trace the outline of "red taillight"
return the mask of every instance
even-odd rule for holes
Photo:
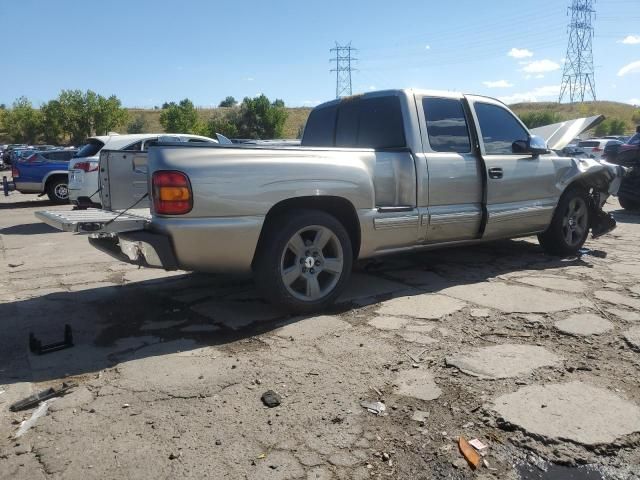
[[[599,147],[594,147],[592,151],[595,152],[599,152],[603,151],[603,149]]]
[[[12,166],[11,170],[12,174],[12,178],[16,178],[19,177],[19,173],[18,169],[14,166]]]
[[[85,172],[90,172],[97,171],[99,167],[99,166],[98,162],[94,162],[84,161],[83,162],[79,162],[75,164],[74,163],[73,169],[76,169],[81,170]]]
[[[176,215],[185,214],[189,212],[193,207],[191,186],[188,178],[184,173],[175,171],[158,171],[153,174],[152,179],[153,202],[155,212],[159,214]]]

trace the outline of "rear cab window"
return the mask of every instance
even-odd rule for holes
[[[400,99],[394,95],[368,98],[356,97],[343,100],[338,104],[314,110],[310,116],[306,126],[302,142],[302,146],[309,146],[353,148],[394,149],[406,147],[406,143]]]
[[[477,116],[486,155],[510,155],[520,153],[514,152],[513,145],[514,141],[528,141],[529,137],[529,133],[514,116],[506,109],[497,105],[479,102],[474,102],[474,108]]]
[[[92,157],[97,155],[100,150],[104,147],[104,143],[102,141],[95,139],[89,139],[86,144],[81,147],[74,156],[76,158]]]
[[[595,141],[581,141],[583,142],[579,142],[578,146],[582,148],[586,148],[584,147],[590,148],[599,147],[600,143],[601,142]]]
[[[433,151],[438,152],[471,153],[471,145],[468,126],[461,100],[455,99],[430,97],[425,97],[422,101],[430,147]]]

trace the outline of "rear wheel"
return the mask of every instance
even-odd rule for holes
[[[589,232],[590,214],[587,193],[578,188],[571,188],[562,195],[549,227],[546,231],[538,235],[539,243],[548,254],[563,256],[576,254],[586,241]]]
[[[50,200],[53,202],[60,204],[68,203],[69,199],[69,193],[67,180],[62,178],[54,179],[48,182],[46,192]]]
[[[619,196],[618,200],[623,209],[628,210],[635,211],[640,210],[640,202],[635,201],[625,196]]]
[[[274,221],[268,226],[254,265],[254,271],[257,285],[268,300],[292,311],[306,313],[323,309],[331,305],[344,289],[350,276],[353,259],[352,249],[349,236],[343,225],[334,217],[322,211],[308,210],[299,210],[290,212]]]

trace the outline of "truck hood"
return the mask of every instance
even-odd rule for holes
[[[547,143],[549,149],[554,150],[560,150],[567,146],[572,140],[582,133],[600,124],[606,118],[602,115],[581,118],[535,128],[531,129],[531,133],[537,136],[544,138]]]

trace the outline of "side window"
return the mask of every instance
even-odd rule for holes
[[[423,99],[423,106],[430,146],[434,151],[440,152],[470,153],[471,147],[468,126],[461,101],[454,99],[427,97]]]
[[[130,145],[123,149],[123,150],[132,151],[141,151],[142,149],[142,141],[140,141]]]
[[[505,109],[496,105],[481,103],[475,103],[474,107],[477,115],[486,153],[489,154],[514,154],[512,146],[513,142],[518,140],[527,141],[529,137],[528,133],[515,118],[514,116]]]
[[[186,141],[189,143],[208,143],[206,140],[197,138],[191,138]]]
[[[334,145],[334,141],[336,118],[337,108],[336,104],[328,107],[313,110],[308,119],[305,128],[301,144],[304,146],[310,146],[329,147]]]

